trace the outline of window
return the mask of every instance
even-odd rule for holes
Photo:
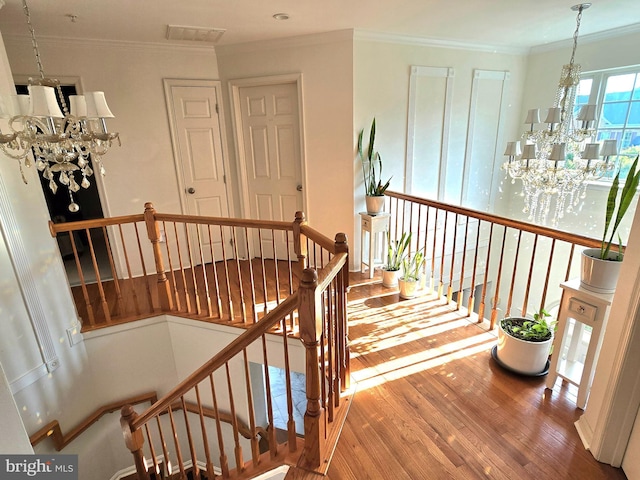
[[[625,178],[636,155],[640,154],[640,65],[623,69],[585,73],[581,78],[576,96],[576,113],[582,105],[589,103],[598,105],[598,120],[595,141],[600,142],[607,139],[616,139],[618,143],[620,171],[620,179]]]

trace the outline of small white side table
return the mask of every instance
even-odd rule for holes
[[[578,386],[577,407],[584,410],[594,376],[594,370],[599,354],[607,322],[613,294],[603,294],[592,292],[581,287],[579,279],[575,279],[559,284],[563,291],[562,299],[558,315],[558,324],[557,333],[553,342],[553,350],[546,387],[552,389],[558,376],[577,386]],[[577,353],[587,325],[592,328],[589,340],[584,363],[579,362]],[[567,342],[566,338],[570,318],[575,322],[566,358],[561,358]]]
[[[390,214],[385,212],[380,213],[376,215],[371,215],[365,212],[360,212],[361,220],[361,272],[364,272],[366,266],[369,270],[369,278],[373,278],[374,274],[374,265],[376,260],[375,256],[378,252],[379,245],[382,245],[382,254],[384,254],[387,239],[386,234],[388,230]],[[365,254],[364,250],[365,242],[365,232],[369,232],[368,255],[368,262],[365,262]],[[379,244],[377,237],[382,233],[382,240]],[[383,262],[382,255],[379,264]]]

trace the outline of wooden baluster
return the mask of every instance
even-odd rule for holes
[[[417,224],[416,249],[419,250],[420,248],[421,230],[420,225],[421,227],[421,216],[422,206],[418,204],[417,207],[418,207],[417,218]],[[413,203],[412,205],[412,212],[413,210]],[[426,251],[422,252],[426,254]]]
[[[147,437],[150,449],[154,470],[156,476],[160,475],[160,467],[157,461],[157,458],[154,446],[152,440],[150,429],[148,424],[145,424],[146,437]]]
[[[249,417],[249,426],[252,434],[251,443],[251,449],[253,466],[257,467],[259,463],[260,450],[255,417],[255,410],[253,400],[253,396],[247,350],[243,349],[243,357],[245,377],[245,386],[247,394],[247,405]]]
[[[458,214],[456,213],[454,217],[454,226],[453,241],[451,259],[450,269],[449,282],[447,294],[447,300],[450,304],[453,300],[453,282],[455,265],[456,245],[457,241],[458,221]]]
[[[250,293],[252,316],[253,323],[257,323],[258,319],[256,304],[255,281],[254,282],[253,262],[251,250],[249,246],[249,235],[247,227],[244,227],[245,247],[246,248],[247,260],[249,271]],[[262,245],[260,245],[260,250],[262,250]]]
[[[535,258],[537,251],[538,235],[536,234],[534,238],[534,242],[532,251],[530,266],[528,279],[534,278],[532,277],[535,264]],[[530,292],[531,282],[529,281],[526,285],[525,294],[521,314],[523,317],[526,316],[527,311],[528,300]]]
[[[444,271],[446,248],[447,233],[448,223],[448,214],[449,212],[445,210],[445,214],[443,234],[442,243],[441,260],[440,265],[440,273],[439,271],[440,276],[438,290],[438,298],[441,298],[443,295],[444,281],[443,283],[444,275]]]
[[[177,223],[173,221],[174,231],[178,256],[179,265],[181,273],[181,276],[185,299],[185,306],[188,313],[192,313],[191,298],[189,294],[186,276],[185,272],[184,265],[182,258],[182,252],[178,232]]]
[[[178,466],[180,473],[180,480],[187,480],[186,473],[184,467],[184,463],[180,447],[178,435],[173,414],[172,407],[168,405],[168,416],[169,414],[171,428],[174,441],[174,445],[176,450],[176,454]]]
[[[145,203],[144,217],[148,236],[151,243],[156,267],[157,281],[157,289],[160,305],[160,309],[165,312],[173,309],[173,303],[171,297],[169,284],[165,272],[161,250],[160,242],[161,238],[158,223],[155,219],[156,212],[151,202]]]
[[[238,281],[238,286],[240,298],[241,316],[242,322],[245,323],[247,322],[246,306],[244,296],[243,276],[242,275],[241,267],[238,250],[238,245],[235,227],[231,227],[232,238],[232,242],[234,250],[234,257],[236,265],[236,270]]]
[[[433,237],[432,260],[431,269],[430,286],[430,290],[433,292],[435,288],[435,268],[436,250],[438,231],[438,218],[439,210],[437,207],[435,210],[435,215],[433,232]]]
[[[91,300],[88,291],[78,253],[73,234],[76,232],[72,231],[68,233],[70,240],[75,261],[78,274],[84,299],[88,317],[88,322],[90,326],[95,326],[95,316]]]
[[[400,219],[399,210],[399,199],[396,198],[395,211],[395,238],[397,238],[401,235],[399,227],[399,217]]]
[[[549,284],[550,276],[552,265],[553,260],[556,241],[555,239],[552,239],[551,249],[549,255],[549,259],[543,292],[539,309],[539,311],[543,309],[545,305],[548,288]]]
[[[162,427],[160,416],[156,416],[157,425],[159,434],[161,441],[164,460],[165,467],[168,474],[172,474],[172,467],[168,450],[165,437],[163,432]],[[164,477],[159,477],[162,478]]]
[[[291,380],[291,375],[289,357],[287,328],[286,319],[283,317],[282,322],[283,350],[285,370],[286,395],[288,418],[287,424],[288,442],[288,446],[289,452],[295,452],[297,448],[296,426],[295,425],[293,400]]]
[[[340,361],[338,366],[340,370],[339,380],[340,384],[339,393],[350,388],[350,354],[348,338],[347,296],[347,292],[349,285],[349,263],[348,258],[338,278],[337,286],[337,309],[338,315],[337,319],[338,353]],[[338,233],[335,237],[335,249],[336,253],[349,253],[349,248],[346,234],[342,233]]]
[[[132,273],[130,262],[123,231],[122,224],[118,224],[119,235],[122,246],[122,251],[124,256],[126,269],[127,269],[127,277],[128,281],[131,286],[132,297],[134,306],[135,313],[139,315],[141,313],[140,304]]]
[[[263,298],[263,312],[265,315],[268,311],[268,301],[267,280],[267,276],[265,266],[265,261],[262,243],[262,229],[258,229],[258,235],[260,255],[261,276],[262,280]],[[274,252],[274,263],[276,262],[275,251]]]
[[[318,277],[314,269],[304,269],[299,287],[300,303],[299,311],[300,329],[300,337],[306,350],[306,385],[307,407],[304,418],[304,424],[305,438],[303,455],[299,462],[303,468],[313,469],[319,467],[324,458],[324,452],[325,448],[324,441],[326,437],[325,430],[325,414],[320,401],[320,378],[318,361],[319,357],[319,339],[322,327],[319,306],[316,302],[318,296],[316,292]]]
[[[179,311],[181,310],[181,304],[177,286],[176,277],[174,272],[170,250],[167,229],[164,220],[162,223],[165,234],[165,244],[167,257],[171,279],[171,283],[173,284],[173,296],[175,303],[175,309]]]
[[[180,399],[185,425],[186,430],[186,434],[189,446],[191,460],[192,466],[192,473],[194,478],[199,478],[200,471],[198,466],[193,438],[190,425],[188,412],[184,396],[181,396]],[[202,406],[198,403],[199,409]]]
[[[325,349],[326,345],[326,298],[325,300],[326,291],[318,292],[319,298],[318,310],[319,312],[319,321],[321,322],[320,349],[320,370],[321,392],[321,405],[326,411],[327,403],[327,396],[326,389],[327,385],[326,358],[326,353]],[[326,415],[325,420],[326,422]]]
[[[224,439],[223,437],[216,393],[215,392],[213,373],[209,375],[210,385],[212,395],[213,405],[215,413],[215,421],[217,433],[220,457],[220,466],[223,478],[229,478],[229,472],[228,461],[224,445]]]
[[[199,252],[200,259],[203,278],[203,284],[204,288],[207,307],[207,314],[209,318],[213,318],[213,313],[210,293],[209,289],[208,276],[206,272],[206,265],[203,252],[202,245],[202,238],[201,234],[200,225],[196,224],[195,227],[197,235],[198,252]]]
[[[216,262],[216,259],[213,246],[213,238],[211,229],[211,225],[207,225],[211,259],[212,268],[213,272],[215,289],[216,293],[216,303],[218,314],[218,318],[222,320],[222,304],[220,292],[219,281]]]
[[[341,366],[341,350],[338,325],[340,320],[339,307],[339,296],[340,280],[337,276],[332,282],[332,299],[333,309],[331,310],[332,322],[332,334],[331,339],[333,346],[333,365],[332,369],[333,383],[333,403],[335,407],[339,407],[340,403],[341,383],[341,379],[340,374],[342,369]]]
[[[91,235],[89,227],[85,229],[89,245],[90,253],[96,279],[96,284],[99,292],[102,308],[105,318],[105,323],[110,325],[111,319],[110,312],[103,286],[96,257]]]
[[[277,245],[275,239],[276,233],[273,229],[271,230],[272,236],[272,245],[274,268],[275,289],[276,293],[276,305],[279,305],[281,300],[280,294],[280,290],[279,267],[278,254],[276,246]],[[289,244],[285,243],[285,248]],[[287,240],[285,236],[285,242]]]
[[[271,391],[271,387],[269,367],[266,340],[266,336],[262,334],[263,366],[265,384],[265,388],[267,412],[269,427],[267,431],[269,442],[270,458],[274,459],[277,455],[277,441],[275,433],[276,428],[274,424],[273,409],[273,405]]]
[[[148,275],[140,238],[140,234],[138,228],[138,224],[134,222],[134,228],[138,250],[141,266],[143,273],[144,282],[145,286],[150,310],[153,310],[153,300],[151,290],[149,284],[149,277]]]
[[[102,226],[103,238],[104,236],[106,250],[110,267],[112,273],[115,291],[117,300],[119,304],[122,302],[122,296],[118,276],[115,266],[112,251],[108,234],[105,226]]]
[[[406,231],[405,215],[406,211],[407,201],[403,199],[402,208],[402,220],[401,218],[402,231]],[[411,231],[410,227],[409,226],[409,231]]]
[[[222,259],[224,270],[226,287],[227,297],[227,305],[229,310],[230,322],[234,321],[234,314],[233,301],[230,284],[230,278],[228,265],[227,258],[224,233],[223,227],[219,226],[220,230],[222,251],[223,261]]]
[[[471,286],[467,309],[468,311],[468,316],[470,316],[472,312],[474,312],[475,297],[476,283],[476,278],[478,258],[480,237],[481,223],[483,223],[479,220],[477,225],[476,232],[476,236],[474,252],[473,269],[471,281]],[[478,317],[478,322],[482,322],[481,317]]]
[[[199,287],[196,275],[196,266],[193,258],[191,237],[189,233],[189,224],[184,222],[184,231],[186,240],[187,248],[187,253],[190,266],[191,274],[191,279],[193,283],[194,299],[195,306],[197,315],[201,315],[202,311],[200,301]]]
[[[571,246],[568,260],[567,265],[567,267],[565,275],[565,281],[568,281],[570,277],[571,267],[575,248],[575,244],[571,244]],[[564,293],[564,288],[563,291]]]
[[[425,261],[423,267],[424,282],[426,283],[427,273],[427,257],[428,253],[427,249],[429,232],[429,212],[430,208],[428,205],[426,208],[425,225],[425,229],[423,245],[422,247],[424,252],[425,257]]]
[[[304,269],[307,268],[307,257],[308,253],[307,248],[307,241],[306,236],[301,233],[301,225],[307,225],[305,214],[299,210],[295,215],[295,219],[293,223],[293,233],[294,251],[297,257],[298,276],[300,277]]]
[[[465,230],[464,234],[463,251],[459,284],[459,288],[457,298],[457,303],[456,310],[460,310],[462,306],[464,293],[464,278],[466,259],[467,250],[468,242],[468,236],[469,218],[470,217],[466,216]]]
[[[325,319],[324,320],[326,332],[327,352],[327,374],[325,378],[327,379],[327,417],[329,422],[333,422],[334,416],[334,391],[336,378],[333,370],[334,366],[333,357],[334,352],[333,337],[333,317],[333,284],[330,282],[324,295],[326,298],[326,309],[323,310]]]
[[[478,323],[480,323],[484,320],[485,302],[487,292],[488,276],[492,243],[492,239],[494,223],[492,222],[490,225],[489,239],[488,243],[486,259],[484,267],[484,277],[483,286],[480,305],[479,304]]]
[[[233,433],[235,445],[234,449],[237,472],[244,471],[244,464],[242,450],[239,440],[239,431],[232,387],[231,380],[230,371],[228,363],[225,363],[226,376],[229,398],[232,421]]]
[[[132,430],[131,425],[137,417],[137,414],[131,405],[127,405],[121,408],[121,418],[120,422],[126,446],[131,452],[134,458],[134,462],[139,480],[149,480],[148,472],[147,471],[144,460],[143,448],[144,438],[143,433],[140,429],[136,430]]]
[[[293,277],[293,268],[291,256],[289,250],[289,231],[285,232],[287,249],[287,269],[289,288],[289,296],[294,292]],[[295,321],[294,314],[291,312],[290,319],[290,327],[293,332],[296,326]],[[292,233],[292,236],[294,236],[294,244],[295,242],[295,233]]]
[[[500,288],[501,279],[505,247],[507,228],[503,226],[503,235],[501,245],[499,262],[496,281],[494,298],[492,303],[492,307],[490,321],[490,329],[494,329],[497,319]]]
[[[518,230],[518,236],[515,255],[513,265],[513,271],[509,293],[508,301],[505,312],[505,317],[509,317],[511,314],[511,309],[516,278],[517,273],[518,261],[520,251],[520,247],[522,236],[522,230]]]

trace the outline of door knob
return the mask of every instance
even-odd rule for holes
[[[192,194],[196,193],[195,192],[195,188],[191,187],[190,186],[187,190],[187,193]]]
[[[297,185],[296,190],[297,188],[297,191],[301,192],[303,189],[302,185]]]

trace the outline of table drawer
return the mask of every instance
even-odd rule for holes
[[[361,227],[362,229],[367,231],[371,231],[371,227],[370,222],[368,219],[364,219],[363,217]]]
[[[581,322],[593,322],[595,319],[597,311],[597,307],[594,306],[574,298],[569,299],[569,308],[570,316],[575,319]]]

